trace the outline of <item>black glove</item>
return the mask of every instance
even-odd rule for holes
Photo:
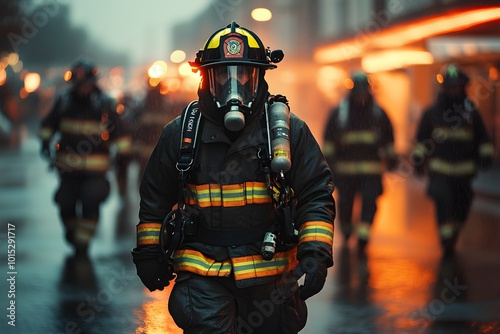
[[[327,274],[327,267],[325,263],[316,259],[312,256],[309,255],[304,257],[299,263],[297,267],[294,272],[296,278],[298,279],[305,274],[305,278],[304,285],[300,286],[300,299],[305,300],[321,291],[325,283]]]
[[[45,139],[42,143],[41,151],[41,155],[46,158],[49,159],[51,158],[51,155],[49,141],[45,141]]]
[[[147,287],[150,291],[158,290],[163,290],[165,286],[169,286],[169,281],[174,278],[170,264],[165,261],[161,256],[161,252],[158,246],[147,246],[143,247],[139,247],[132,250],[133,261],[136,266],[137,274],[146,288]]]

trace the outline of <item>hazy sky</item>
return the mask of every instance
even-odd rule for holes
[[[74,0],[65,2],[71,7],[70,19],[75,25],[82,26],[86,29],[93,39],[98,40],[116,50],[128,52],[133,63],[139,64],[161,58],[165,59],[175,47],[168,29],[177,23],[190,19],[211,5],[211,1],[207,0]]]

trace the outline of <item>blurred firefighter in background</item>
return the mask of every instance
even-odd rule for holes
[[[54,104],[48,115],[42,121],[39,135],[42,141],[42,155],[48,158],[57,169],[60,177],[60,185],[55,195],[55,201],[59,206],[61,219],[64,226],[66,240],[74,247],[76,255],[86,256],[90,242],[95,233],[99,218],[100,205],[108,196],[110,187],[106,174],[110,166],[110,144],[114,144],[118,152],[130,151],[131,145],[131,139],[124,125],[118,118],[113,100],[104,93],[97,85],[97,79],[98,69],[88,60],[82,59],[75,62],[71,67],[71,71],[66,73],[71,84],[70,90],[57,95]],[[54,153],[52,141],[57,141]]]
[[[122,150],[116,152],[115,167],[116,176],[119,194],[123,197],[127,194],[129,171],[129,166],[133,159],[133,142],[131,150]],[[137,111],[137,104],[133,97],[130,93],[124,93],[118,98],[116,106],[116,111],[120,119],[126,126],[127,130],[131,132],[131,137],[132,137],[135,124],[135,119]]]
[[[162,132],[163,127],[180,114],[184,106],[174,102],[173,96],[164,85],[162,82],[156,82],[148,80],[148,90],[143,100],[139,105],[133,122],[134,126],[133,133],[133,146],[134,158],[139,164],[139,181],[142,176],[149,158]]]
[[[493,160],[494,149],[479,112],[474,104],[467,95],[466,88],[469,82],[469,78],[456,64],[448,64],[438,76],[438,80],[441,84],[441,89],[434,104],[424,111],[417,130],[416,141],[412,154],[412,158],[418,175],[428,174],[429,178],[427,188],[427,194],[431,197],[435,204],[440,238],[444,254],[448,255],[453,254],[457,240],[469,213],[473,198],[471,183],[479,168],[486,168],[490,166]]]
[[[397,157],[394,150],[394,138],[392,125],[384,110],[374,102],[368,75],[360,72],[353,74],[348,82],[349,93],[331,113],[324,134],[324,142],[323,151],[332,171],[334,183],[338,193],[338,217],[340,221],[340,226],[346,245],[353,231],[353,209],[355,200],[359,193],[361,200],[361,206],[360,221],[356,226],[359,250],[364,250],[369,240],[370,231],[377,208],[376,200],[383,193],[382,180],[384,170],[395,170],[397,162]]]

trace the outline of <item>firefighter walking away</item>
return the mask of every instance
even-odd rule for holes
[[[434,104],[425,110],[419,124],[412,154],[417,175],[428,175],[427,194],[435,203],[436,217],[440,238],[444,255],[452,255],[455,250],[455,246],[469,213],[473,198],[472,181],[479,169],[484,169],[490,166],[493,160],[494,148],[485,127],[481,116],[478,110],[467,94],[466,89],[470,79],[465,72],[455,64],[447,64],[438,76],[441,87]]]
[[[324,142],[323,151],[332,171],[334,183],[337,190],[338,200],[338,216],[345,246],[353,233],[357,233],[358,241],[358,250],[363,251],[369,241],[371,227],[377,210],[377,198],[383,193],[382,176],[386,170],[395,170],[397,162],[397,157],[394,150],[394,138],[392,124],[385,112],[374,100],[368,75],[360,72],[355,72],[348,81],[349,92],[347,97],[341,100],[340,104],[332,110],[324,132]],[[361,200],[360,221],[354,224],[353,219],[353,211],[355,200],[359,196]]]
[[[113,101],[97,86],[98,69],[86,59],[75,61],[67,75],[71,87],[57,96],[53,106],[48,115],[42,120],[39,135],[42,141],[42,155],[48,158],[58,172],[60,181],[55,197],[63,225],[67,242],[73,246],[76,254],[86,256],[89,245],[96,231],[99,219],[100,204],[108,197],[110,186],[105,174],[110,166],[110,145],[114,144],[118,153],[130,150],[131,141],[127,131],[118,118]]]

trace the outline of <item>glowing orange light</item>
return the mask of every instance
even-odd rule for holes
[[[167,70],[167,66],[166,62],[159,60],[160,61],[155,61],[148,70],[148,74],[150,78],[155,78],[153,79],[162,78],[167,75],[166,74]]]
[[[30,72],[32,73],[27,73],[24,79],[24,83],[25,89],[27,93],[31,93],[35,91],[39,88],[41,82],[41,78],[39,74],[38,73]]]
[[[124,105],[122,103],[118,103],[120,104],[117,104],[116,109],[116,111],[118,115],[122,115],[125,109]]]
[[[272,12],[269,9],[265,8],[256,8],[252,10],[251,15],[251,16],[254,20],[264,22],[262,21],[267,21],[271,20],[272,16]]]
[[[22,99],[25,99],[29,94],[24,87],[22,88],[21,89],[19,94]]]
[[[107,131],[103,131],[101,135],[101,138],[105,141],[107,141],[109,138],[109,132]]]
[[[0,86],[4,85],[6,81],[7,77],[7,75],[6,71],[2,69],[1,71],[0,69]]]
[[[344,80],[344,84],[345,88],[349,89],[350,90],[354,88],[354,83],[352,79],[351,78],[347,78]]]
[[[174,63],[180,63],[186,59],[186,54],[184,51],[180,50],[174,50],[170,56],[170,60]]]
[[[72,76],[72,72],[69,70],[68,70],[64,73],[63,77],[65,81],[70,81]]]
[[[364,71],[371,73],[407,67],[411,65],[433,64],[433,55],[426,51],[416,50],[386,50],[367,54],[362,59],[362,66]]]
[[[443,83],[444,79],[442,75],[441,74],[437,74],[436,77],[437,82],[441,84]]]
[[[317,49],[314,56],[315,60],[320,63],[330,63],[344,61],[362,56],[367,49],[376,48],[384,48],[397,47],[438,35],[466,29],[476,25],[500,19],[500,7],[480,9],[474,9],[428,19],[421,20],[391,28],[384,29],[378,32],[361,36],[357,36],[352,39]]]
[[[492,81],[498,81],[499,77],[499,73],[497,68],[494,66],[490,66],[489,69],[489,76]]]

